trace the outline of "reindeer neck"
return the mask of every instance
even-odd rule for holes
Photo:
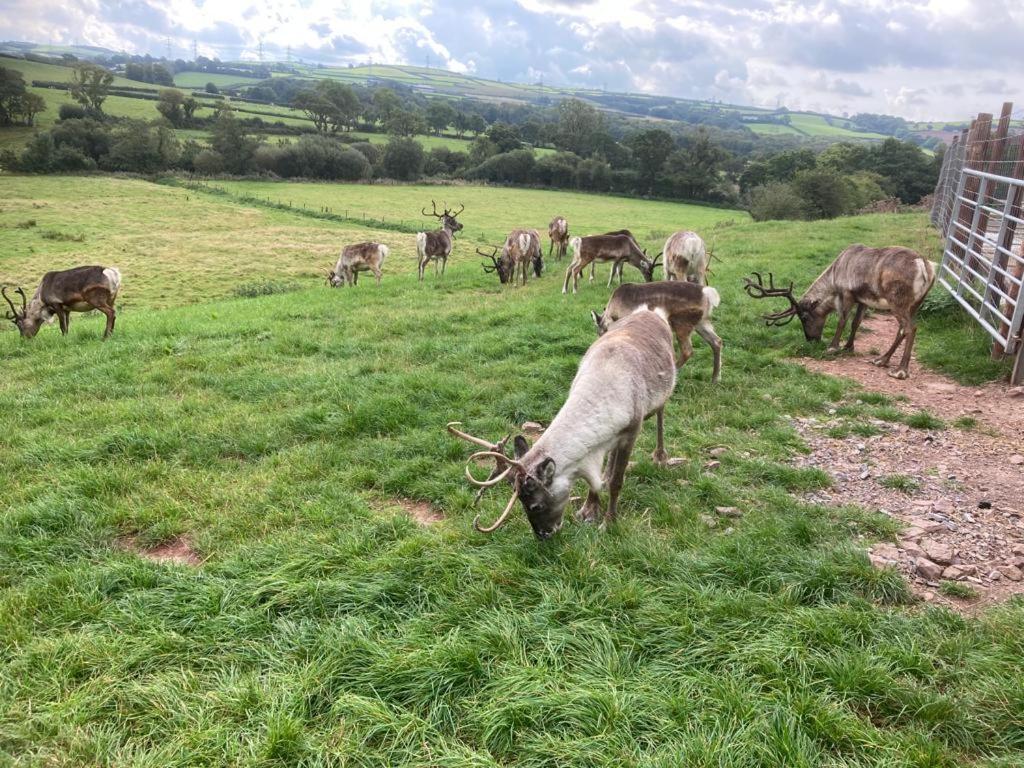
[[[799,301],[822,301],[831,297],[833,293],[833,274],[834,264],[830,264],[816,279],[808,288]]]
[[[593,411],[582,404],[577,405],[569,402],[561,409],[552,422],[523,459],[523,463],[530,469],[546,457],[551,457],[555,462],[556,472],[560,475],[568,475],[572,480],[576,477],[578,470],[593,454],[596,448],[594,436],[586,426],[594,421]]]

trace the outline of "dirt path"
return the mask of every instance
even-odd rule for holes
[[[808,500],[833,505],[855,503],[901,520],[907,525],[897,542],[874,545],[869,555],[876,565],[896,567],[905,574],[914,591],[927,601],[943,603],[968,612],[1024,591],[1024,396],[1014,396],[1004,383],[965,388],[913,361],[910,381],[896,381],[868,362],[871,350],[886,346],[895,332],[895,323],[888,315],[865,319],[858,353],[824,360],[799,360],[809,370],[852,379],[865,389],[903,398],[897,405],[907,411],[926,410],[950,424],[946,429],[932,431],[876,420],[871,425],[880,432],[870,437],[831,438],[826,432],[842,423],[840,419],[797,419],[793,422],[812,452],[797,459],[798,465],[819,467],[833,478],[832,488],[808,495]],[[959,582],[978,593],[973,599],[959,599],[939,590],[942,581]],[[950,425],[961,417],[972,417],[979,426],[968,431]]]

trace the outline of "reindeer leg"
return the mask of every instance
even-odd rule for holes
[[[603,527],[607,528],[615,523],[617,518],[617,504],[629,458],[640,430],[639,424],[636,429],[624,436],[618,445],[611,453],[606,474],[609,493],[609,503],[606,513]],[[663,413],[659,410],[659,416]]]
[[[872,361],[872,364],[881,367],[887,367],[893,354],[905,337],[905,328],[903,320],[899,319],[899,329],[891,346],[882,356]]]
[[[65,310],[59,310],[57,313],[60,329],[62,336],[66,336],[68,332],[69,320],[69,313]]]
[[[841,297],[839,301],[840,305],[838,309],[838,313],[836,330],[832,340],[827,350],[828,353],[835,353],[839,351],[839,346],[846,323],[849,310],[849,305],[845,297]]]
[[[568,286],[573,267],[571,262],[566,271],[563,285],[562,294],[566,294],[568,291]]]
[[[858,303],[855,311],[847,341],[844,347],[844,351],[854,352],[854,341],[858,330],[862,320],[866,305]]]
[[[652,460],[660,466],[664,466],[668,460],[668,456],[664,449],[664,406],[656,411],[657,425],[657,445],[656,449],[652,455]]]
[[[909,378],[909,365],[911,358],[913,346],[916,335],[916,325],[913,318],[909,318],[906,323],[904,352],[898,369],[894,372],[890,372],[888,375],[896,379],[903,380]]]
[[[441,262],[441,273],[442,277],[444,276],[446,265],[447,259],[447,255]]]
[[[713,367],[712,382],[717,384],[720,380],[721,364],[721,356],[723,345],[721,338],[717,336],[711,324],[708,320],[702,320],[695,328],[696,332],[711,346],[713,354]]]
[[[582,507],[576,512],[575,517],[578,522],[595,523],[601,512],[600,496],[593,488],[589,488],[587,499]]]
[[[680,351],[677,361],[677,369],[681,369],[682,367],[692,355],[693,351],[691,340],[692,326],[684,322],[676,321],[671,324],[679,344]]]
[[[378,268],[379,269],[374,270],[374,274],[377,287],[380,285],[382,275],[382,271]]]

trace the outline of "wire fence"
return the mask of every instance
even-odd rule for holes
[[[1024,382],[1024,297],[1020,288],[1024,282],[1024,133],[1011,103],[1005,103],[997,122],[991,114],[983,113],[951,143],[945,155],[936,188],[930,221],[942,234],[945,244],[942,263],[939,270],[939,282],[993,339],[992,358],[997,359],[1009,354],[1016,356],[1010,383],[1015,385]]]

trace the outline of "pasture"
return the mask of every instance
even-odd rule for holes
[[[863,547],[897,532],[893,520],[867,509],[811,506],[799,496],[829,482],[823,472],[791,465],[803,446],[790,420],[829,413],[854,430],[874,419],[915,421],[887,399],[803,369],[792,357],[818,353],[795,328],[765,329],[741,289],[740,276],[764,266],[805,286],[846,244],[899,242],[935,257],[938,245],[922,214],[876,215],[822,222],[752,223],[740,212],[569,193],[466,187],[223,183],[233,191],[414,219],[431,197],[467,204],[447,276],[416,283],[413,235],[321,220],[192,190],[108,177],[2,177],[0,189],[0,282],[32,285],[44,270],[84,263],[114,264],[125,274],[117,332],[103,344],[100,317],[75,315],[66,340],[51,326],[26,344],[7,322],[0,341],[0,763],[15,765],[260,766],[1013,766],[1024,760],[1024,603],[1011,602],[970,619],[914,602],[899,574],[871,567]],[[528,420],[550,422],[594,333],[588,311],[605,305],[607,265],[576,297],[560,295],[563,262],[522,288],[506,288],[481,271],[474,246],[497,242],[513,224],[544,228],[556,212],[578,233],[630,226],[649,250],[676,228],[696,228],[715,241],[716,328],[725,342],[722,383],[710,386],[710,351],[699,340],[666,411],[666,445],[684,464],[665,469],[652,464],[653,425],[646,425],[620,498],[620,522],[606,533],[571,521],[549,543],[536,543],[521,512],[489,539],[470,528],[476,511],[491,519],[503,494],[487,493],[477,511],[462,473],[468,447],[443,432],[449,420],[495,440]],[[923,317],[918,353],[966,381],[999,374],[955,313]],[[329,290],[322,277],[343,243],[365,238],[391,245],[382,285]],[[719,505],[741,509],[740,519],[715,518]]]

